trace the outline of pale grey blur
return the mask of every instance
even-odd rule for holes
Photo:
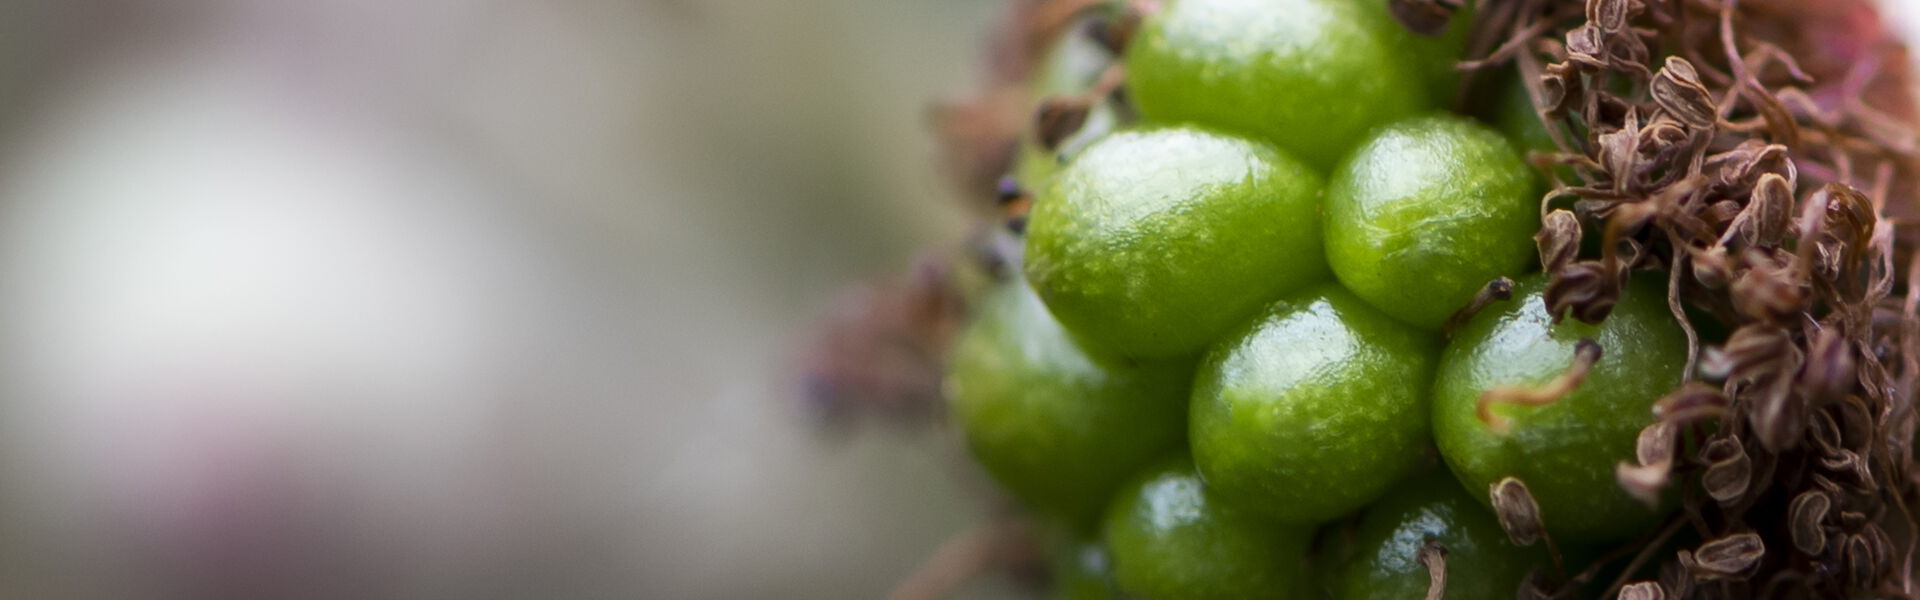
[[[918,247],[957,240],[967,219],[939,177],[924,111],[933,100],[970,89],[995,0],[15,0],[0,3],[0,418],[0,598],[877,598],[936,545],[974,520],[979,510],[955,480],[951,441],[883,431],[837,440],[810,430],[796,402],[795,351],[838,287],[904,270]],[[971,593],[1007,594],[990,581]]]

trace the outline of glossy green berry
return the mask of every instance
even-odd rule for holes
[[[1457,330],[1442,356],[1433,393],[1434,436],[1443,457],[1467,489],[1485,503],[1488,488],[1503,477],[1514,476],[1529,486],[1549,533],[1568,541],[1596,541],[1621,538],[1645,531],[1660,514],[1624,493],[1614,477],[1617,463],[1634,458],[1638,432],[1653,421],[1652,404],[1679,384],[1686,357],[1686,338],[1666,305],[1664,288],[1657,282],[1638,279],[1628,286],[1609,317],[1597,327],[1567,318],[1553,325],[1542,301],[1543,276],[1523,280],[1512,300],[1493,304]],[[1582,338],[1596,341],[1602,352],[1581,383],[1569,393],[1542,407],[1502,403],[1490,404],[1491,414],[1510,423],[1508,431],[1502,432],[1477,417],[1476,406],[1483,393],[1497,386],[1541,386],[1565,372],[1574,360],[1576,346]]]
[[[1099,518],[1113,489],[1143,465],[1178,444],[1184,432],[1184,405],[1191,369],[1184,364],[1138,362],[1087,348],[1068,335],[1026,285],[1016,281],[990,294],[958,341],[951,357],[946,385],[952,411],[976,459],[1009,490],[1032,506],[1089,527]]]
[[[1443,547],[1446,578],[1445,598],[1464,600],[1505,600],[1514,598],[1521,581],[1531,569],[1543,566],[1544,550],[1515,548],[1489,509],[1467,494],[1444,468],[1439,468],[1398,485],[1365,513],[1355,534],[1355,554],[1340,571],[1333,600],[1394,600],[1426,598],[1430,585],[1429,570],[1419,557],[1428,539]]]
[[[1311,533],[1307,528],[1273,523],[1217,501],[1183,457],[1162,463],[1123,488],[1106,516],[1104,532],[1117,585],[1123,592],[1148,600],[1195,600],[1298,597],[1305,588],[1303,562]]]
[[[1328,260],[1339,280],[1357,295],[1388,314],[1424,329],[1438,329],[1492,280],[1501,276],[1519,276],[1536,260],[1533,236],[1540,222],[1533,172],[1498,132],[1468,119],[1443,114],[1399,121],[1375,131],[1337,170],[1328,185],[1325,230]]]
[[[1429,411],[1426,396],[1438,347],[1424,336],[1375,310],[1336,285],[1324,284],[1273,304],[1250,323],[1227,336],[1207,353],[1196,376],[1190,416],[1190,443],[1195,463],[1220,497],[1281,520],[1306,524],[1349,513],[1377,497],[1419,460],[1428,444]]]
[[[1400,56],[1412,62],[1415,67],[1415,75],[1421,79],[1430,95],[1432,106],[1450,106],[1455,103],[1461,72],[1456,65],[1466,53],[1466,47],[1476,7],[1469,3],[1457,10],[1446,29],[1437,35],[1429,36],[1415,33],[1400,24],[1389,9],[1390,0],[1357,0],[1357,4],[1367,10],[1368,17],[1386,26],[1374,25],[1384,31]]]
[[[1161,11],[1147,18],[1128,50],[1128,86],[1141,115],[1158,122],[1190,122],[1245,132],[1269,139],[1321,169],[1332,165],[1371,128],[1428,109],[1431,96],[1421,75],[1424,65],[1403,55],[1397,25],[1379,18],[1355,0],[1170,0]]]
[[[1177,126],[1118,132],[1101,139],[1082,152],[1036,200],[1028,221],[1024,272],[1056,316],[1074,333],[1127,356],[1162,357],[1192,354],[1275,297],[1325,276],[1318,212],[1322,178],[1278,150],[1259,142],[1191,127]]]

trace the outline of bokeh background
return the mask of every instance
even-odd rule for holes
[[[926,109],[975,85],[996,0],[0,0],[0,427],[0,598],[878,598],[943,540],[981,518],[949,438],[877,426],[844,436],[820,433],[800,402],[798,355],[840,289],[904,272],[920,248],[959,240],[970,218],[941,178]],[[1897,0],[1888,8],[1920,24],[1920,3]],[[968,595],[1006,597],[1014,588],[985,581]]]

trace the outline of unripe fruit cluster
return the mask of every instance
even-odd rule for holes
[[[1026,226],[1021,277],[988,296],[951,356],[947,393],[974,455],[1011,493],[1079,538],[1075,552],[1103,552],[1115,588],[1143,598],[1420,598],[1430,581],[1420,555],[1426,539],[1447,548],[1447,598],[1508,597],[1541,554],[1512,546],[1488,507],[1489,486],[1510,476],[1528,485],[1550,534],[1565,542],[1606,541],[1642,531],[1660,512],[1628,496],[1613,481],[1614,464],[1632,456],[1636,433],[1653,420],[1650,405],[1679,381],[1687,344],[1656,282],[1634,281],[1604,324],[1591,325],[1547,315],[1531,236],[1539,226],[1538,180],[1508,134],[1436,108],[1454,96],[1450,65],[1460,53],[1461,36],[1415,37],[1390,20],[1382,0],[1171,0],[1144,22],[1125,55],[1129,92],[1141,121],[1090,140],[1062,165],[1030,147],[1017,175],[1036,195]],[[1544,406],[1480,405],[1488,389],[1538,386],[1563,375],[1586,340],[1604,349],[1577,387]],[[1504,275],[1521,281],[1510,300],[1494,302],[1449,330],[1446,324],[1491,281]],[[1358,513],[1357,536],[1313,550],[1316,527]],[[1304,570],[1310,552],[1318,577]]]

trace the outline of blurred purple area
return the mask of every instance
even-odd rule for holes
[[[837,439],[816,433],[804,414],[795,357],[838,289],[905,271],[920,246],[957,240],[967,222],[939,175],[924,112],[931,101],[969,90],[994,2],[986,0],[653,0],[649,1],[373,0],[34,0],[0,3],[0,510],[0,598],[875,598],[979,510],[956,482],[952,440],[885,431]]]

